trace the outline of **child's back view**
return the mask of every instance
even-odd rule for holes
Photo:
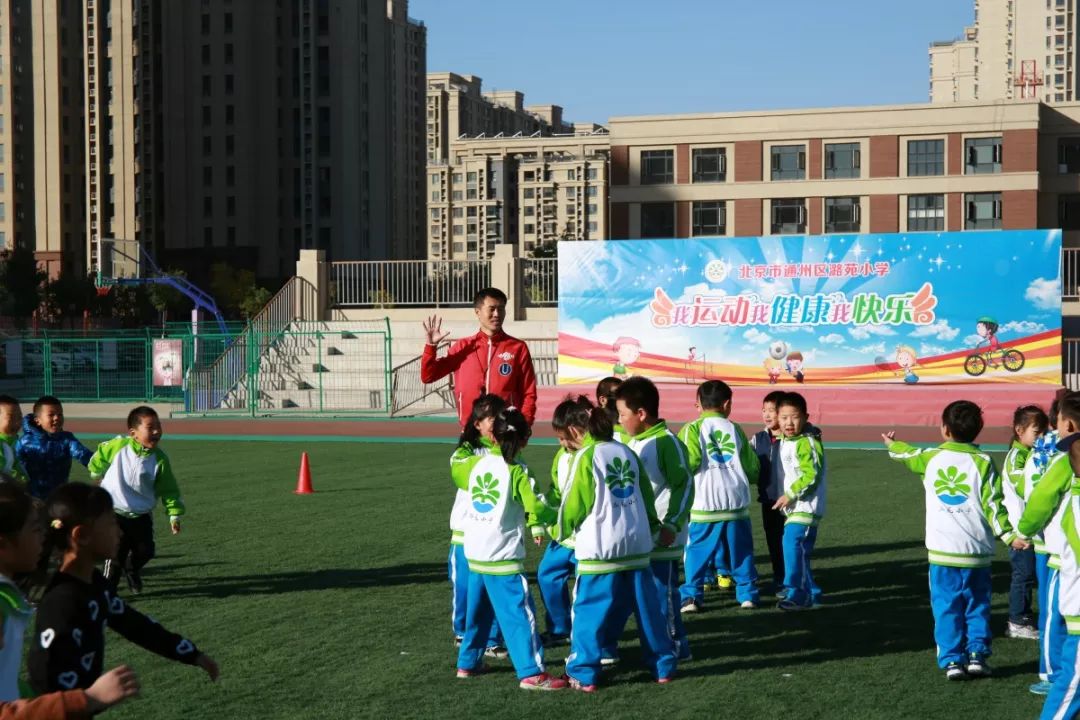
[[[926,508],[926,545],[929,557],[930,592],[939,667],[945,670],[949,681],[989,675],[990,669],[986,661],[991,652],[990,607],[991,595],[991,564],[996,536],[1019,550],[1028,544],[1017,539],[1010,525],[992,459],[973,444],[983,427],[982,411],[975,403],[961,400],[948,404],[942,415],[941,433],[945,442],[937,448],[917,448],[895,440],[895,433],[882,434],[890,456],[923,476]]]
[[[685,582],[681,589],[681,612],[697,612],[703,604],[703,588],[711,573],[710,562],[718,552],[722,553],[725,539],[731,555],[731,572],[736,584],[736,600],[745,608],[755,608],[758,602],[757,575],[754,565],[752,532],[749,516],[751,488],[758,481],[759,461],[740,426],[729,419],[733,396],[731,388],[721,380],[711,380],[700,384],[697,397],[702,415],[682,428],[679,438],[687,445],[690,469],[694,476],[694,499],[690,515],[689,538],[685,553]]]

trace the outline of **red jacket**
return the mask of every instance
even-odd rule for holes
[[[531,425],[535,420],[537,394],[535,373],[530,353],[525,343],[500,331],[490,338],[481,331],[472,336],[459,340],[452,345],[446,357],[436,357],[436,347],[426,344],[421,359],[420,378],[423,383],[433,383],[450,373],[454,373],[454,387],[460,424],[464,426],[470,417],[473,403],[485,391],[497,395],[520,410]]]

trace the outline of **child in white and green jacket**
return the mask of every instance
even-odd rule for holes
[[[688,537],[690,514],[694,499],[694,481],[688,462],[688,451],[683,442],[669,430],[665,421],[659,417],[659,390],[649,378],[634,376],[624,381],[616,391],[616,405],[620,423],[629,436],[628,445],[640,458],[645,468],[656,502],[655,512],[664,532],[674,536],[674,541],[655,548],[652,553],[651,564],[663,614],[671,619],[672,638],[676,643],[679,660],[690,660],[691,653],[687,635],[680,613],[679,568]],[[606,645],[607,655],[617,656],[617,636]]]
[[[474,401],[469,420],[461,433],[457,447],[451,457],[451,480],[457,488],[450,517],[451,539],[448,560],[448,576],[452,586],[452,628],[456,643],[459,647],[465,632],[470,570],[464,552],[464,523],[471,501],[467,488],[468,474],[475,458],[488,455],[495,446],[493,431],[495,417],[505,409],[505,401],[493,394],[483,394]],[[486,653],[487,657],[506,658],[506,652],[498,622],[493,621]]]
[[[1080,431],[1080,392],[1067,392],[1060,399],[1057,415],[1057,426],[1061,439],[1054,449],[1062,451],[1052,456],[1048,467],[1030,496],[1017,530],[1021,537],[1028,538],[1045,529],[1048,545],[1055,534],[1061,537],[1057,547],[1059,568],[1053,580],[1051,601],[1062,616],[1066,631],[1055,649],[1048,637],[1047,650],[1056,656],[1049,659],[1050,683],[1040,718],[1073,718],[1080,715],[1080,695],[1075,691],[1080,678],[1080,528],[1080,480],[1076,477],[1080,466],[1080,444],[1076,444]],[[1044,631],[1049,632],[1051,628],[1049,617]]]
[[[534,491],[535,483],[528,470],[517,458],[531,434],[526,418],[520,411],[511,408],[503,411],[495,419],[493,433],[497,442],[487,455],[474,457],[465,476],[470,503],[464,518],[464,550],[470,571],[465,632],[458,655],[457,678],[470,678],[484,671],[482,660],[493,621],[497,618],[505,637],[510,658],[517,673],[520,688],[530,690],[558,690],[566,687],[566,681],[547,675],[543,662],[543,650],[537,629],[531,596],[524,573],[526,513],[540,523],[553,522],[557,513]]]
[[[973,402],[961,400],[949,404],[943,411],[941,433],[945,442],[937,448],[916,448],[896,440],[893,431],[882,436],[891,457],[923,476],[926,510],[926,544],[929,560],[930,599],[935,621],[934,631],[938,664],[950,681],[990,675],[987,658],[991,653],[990,608],[991,596],[991,566],[995,537],[1017,549],[1024,549],[1029,544],[1017,538],[1009,521],[992,458],[973,444],[983,428],[982,410]]]
[[[22,415],[20,406],[16,398],[6,395],[0,395],[0,473],[4,473],[17,482],[25,486],[28,481],[26,474],[18,457],[16,448]]]
[[[581,448],[574,456],[569,488],[561,500],[555,539],[560,542],[573,536],[577,566],[570,654],[567,660],[567,674],[571,687],[587,692],[595,691],[601,669],[602,646],[612,637],[618,637],[629,614],[636,609],[644,660],[657,682],[666,683],[672,679],[676,665],[676,649],[661,607],[649,561],[657,532],[660,546],[667,547],[676,540],[670,527],[662,531],[655,510],[656,503],[644,464],[630,448],[614,440],[613,425],[603,409],[585,406],[568,414],[566,431]]]
[[[688,449],[690,471],[694,473],[694,499],[690,515],[689,536],[685,552],[685,581],[681,589],[681,613],[697,612],[703,604],[705,582],[711,579],[713,558],[728,548],[732,576],[736,584],[736,600],[744,608],[755,608],[759,601],[750,517],[751,487],[757,485],[760,461],[741,427],[729,419],[733,395],[731,388],[722,380],[710,380],[701,384],[697,391],[697,400],[702,412],[701,416],[683,427],[679,436]]]
[[[785,572],[783,596],[777,606],[780,610],[791,611],[812,607],[820,602],[822,592],[814,580],[810,565],[810,559],[816,544],[819,523],[826,513],[826,464],[823,446],[819,437],[807,431],[808,416],[805,398],[800,393],[783,393],[776,403],[779,427],[781,434],[779,454],[783,472],[783,493],[773,505],[773,509],[784,512],[786,516],[783,539]]]
[[[162,426],[156,411],[147,406],[138,406],[130,412],[127,419],[129,436],[120,436],[101,444],[91,458],[88,467],[91,478],[111,495],[121,535],[116,558],[105,562],[105,574],[114,591],[119,582],[120,574],[125,574],[131,592],[140,593],[142,588],[141,570],[155,555],[152,512],[159,499],[167,511],[172,535],[180,532],[179,518],[186,512],[168,457],[158,447],[162,434]]]

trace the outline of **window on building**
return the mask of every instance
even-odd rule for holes
[[[945,168],[944,159],[944,140],[938,139],[930,140],[914,140],[908,141],[908,176],[937,176],[944,175]]]
[[[641,203],[641,238],[672,238],[675,234],[675,204],[671,202],[659,202],[655,203]]]
[[[587,214],[596,214],[598,211],[598,205],[594,203],[589,203],[587,206]]]
[[[1073,174],[1080,173],[1080,137],[1067,137],[1058,139],[1058,165],[1060,174]]]
[[[929,194],[925,195],[908,195],[908,208],[907,231],[939,231],[945,229],[945,198],[943,194]]]
[[[204,166],[203,169],[203,183],[208,186],[213,184],[213,169],[209,166]]]
[[[203,45],[201,49],[201,59],[203,64],[209,64],[211,60],[211,50],[210,45]]]
[[[985,174],[1001,172],[1002,150],[1002,142],[1000,137],[993,137],[989,138],[970,138],[965,141],[966,161],[965,174]]]
[[[232,63],[234,60],[234,47],[232,43],[226,43],[224,49],[225,63]]]
[[[527,187],[523,189],[523,199],[534,199],[535,195],[535,189],[531,187]]]
[[[236,200],[235,196],[228,196],[226,200],[226,215],[230,217],[235,216],[236,206]]]
[[[724,182],[726,178],[726,148],[697,148],[692,151],[692,163],[693,175],[692,179],[694,183]]]
[[[576,180],[576,169],[570,169],[566,171],[566,180]]]
[[[965,221],[965,229],[969,230],[988,229],[996,229],[1001,227],[1002,213],[1001,192],[993,193],[973,193],[965,195],[966,210]]]
[[[523,231],[525,235],[530,235],[535,233],[535,225],[532,223],[525,223],[523,226]]]
[[[226,154],[230,156],[234,154],[235,148],[235,137],[232,135],[227,135],[225,138],[225,144]]]
[[[598,178],[598,172],[597,168],[589,167],[586,171],[586,180],[594,180]]]
[[[523,213],[525,217],[533,217],[535,214],[535,208],[530,205],[523,207]]]
[[[641,152],[640,161],[640,184],[670,184],[674,182],[674,150],[647,150]]]
[[[454,190],[452,193],[452,199],[455,201],[463,201],[463,192],[460,190]]]
[[[204,196],[204,215],[212,216],[213,212],[213,198],[210,196]]]
[[[454,236],[462,236],[464,233],[464,227],[459,224],[454,224],[452,232]]]
[[[824,175],[825,179],[858,178],[861,174],[861,151],[859,143],[824,144]]]
[[[459,207],[455,207],[452,211],[452,216],[455,218],[460,218],[464,216],[464,212],[463,208]]]
[[[598,232],[598,223],[594,221],[589,221],[587,224],[587,229],[590,234],[594,234],[594,233]]]
[[[227,166],[226,171],[226,186],[231,187],[235,185],[235,166]]]
[[[201,17],[201,32],[204,34],[208,34],[210,31],[210,15],[204,12]]]
[[[565,207],[565,213],[568,215],[572,215],[576,213],[576,205],[572,204],[566,204]]]
[[[771,204],[771,234],[800,234],[806,232],[806,207],[804,198],[787,198],[783,199],[772,199]]]
[[[224,32],[229,33],[233,31],[233,13],[224,13]]]
[[[836,233],[859,232],[861,219],[860,199],[856,197],[825,198],[825,233]]]
[[[726,234],[726,201],[699,201],[692,204],[692,221],[691,232],[692,236],[710,236]]]
[[[203,136],[203,152],[204,156],[208,156],[212,154],[212,138],[209,136]]]
[[[212,227],[204,227],[204,247],[212,247],[213,243],[213,231]]]
[[[806,154],[804,145],[781,145],[771,147],[771,180],[793,180],[805,178]]]
[[[202,125],[206,127],[212,124],[212,111],[210,106],[202,106]]]
[[[234,91],[234,76],[231,74],[226,74],[224,82],[225,88],[225,94],[232,95]]]
[[[459,183],[463,181],[463,173],[452,173],[452,179],[453,183]]]
[[[1058,227],[1064,230],[1080,230],[1080,195],[1058,195]]]
[[[577,187],[565,187],[566,195],[566,199],[575,199],[577,196]]]
[[[202,75],[202,93],[203,97],[209,97],[212,93],[212,79],[210,75]]]

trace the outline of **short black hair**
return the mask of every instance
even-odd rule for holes
[[[762,400],[763,405],[769,403],[777,405],[782,398],[786,393],[783,391],[775,390],[768,393]]]
[[[647,378],[640,376],[632,376],[622,382],[616,390],[616,398],[623,401],[630,410],[635,412],[643,408],[649,418],[659,418],[659,392],[655,384]]]
[[[984,426],[983,413],[981,408],[973,402],[965,400],[957,400],[947,405],[942,414],[942,423],[949,431],[953,440],[963,443],[971,443],[975,441]]]
[[[484,303],[485,299],[491,298],[504,304],[508,302],[508,298],[504,292],[494,287],[489,287],[478,290],[474,297],[474,308],[480,308]]]
[[[1013,440],[1017,439],[1015,428],[1018,427],[1025,429],[1033,425],[1038,433],[1042,434],[1046,432],[1049,424],[1049,420],[1046,414],[1039,406],[1032,405],[1018,407],[1014,412],[1013,419],[1014,435]]]
[[[159,414],[151,407],[143,405],[136,407],[130,411],[127,417],[127,425],[128,429],[133,429],[139,426],[144,418],[150,417],[157,419]]]
[[[807,415],[807,406],[805,398],[800,393],[794,392],[782,392],[780,397],[775,401],[778,409],[783,406],[793,407],[799,410],[802,415]]]
[[[33,406],[32,412],[34,416],[37,416],[44,407],[50,406],[54,406],[62,408],[62,402],[54,396],[48,395],[40,396]]]
[[[697,399],[700,405],[703,410],[719,410],[724,404],[732,399],[733,393],[731,387],[725,382],[721,380],[707,380],[699,385],[697,392]]]
[[[1058,418],[1065,418],[1070,420],[1079,427],[1080,425],[1080,392],[1071,391],[1064,394],[1060,399],[1058,411]]]
[[[18,400],[14,397],[6,394],[0,394],[0,406],[14,406],[18,407],[20,404]]]

